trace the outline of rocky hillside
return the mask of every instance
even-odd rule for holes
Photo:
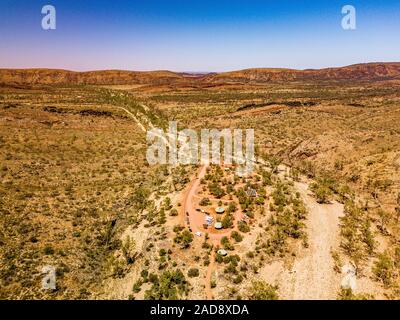
[[[44,69],[0,69],[0,84],[14,85],[57,84],[91,84],[95,85],[100,84],[116,85],[133,84],[146,84],[157,85],[181,83],[194,83],[207,85],[233,83],[257,83],[291,81],[337,81],[358,80],[367,81],[400,79],[400,63],[368,63],[336,68],[298,70],[290,69],[274,69],[268,68],[250,69],[216,74],[214,73],[206,75],[202,74],[194,74],[176,73],[169,71],[157,71],[143,72],[114,70],[85,72],[76,72],[64,70]]]
[[[332,81],[355,80],[383,80],[400,79],[400,63],[369,63],[367,64],[360,64],[336,68],[298,70],[290,69],[267,69],[263,68],[257,69],[249,69],[218,74],[207,77],[205,81],[212,83],[240,82],[241,83],[256,82],[254,83],[289,81]]]
[[[158,71],[144,72],[126,71],[114,70],[104,71],[76,72],[64,70],[46,69],[0,69],[0,84],[32,85],[39,84],[45,85],[50,84],[90,84],[94,85],[101,84],[115,85],[134,84],[149,84],[149,83],[158,85],[175,82],[184,78],[184,76],[168,71]]]

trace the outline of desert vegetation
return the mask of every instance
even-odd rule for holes
[[[337,241],[331,251],[333,277],[337,277],[337,287],[328,298],[348,299],[399,298],[399,287],[400,149],[400,89],[397,80],[365,81],[315,81],[258,83],[247,81],[226,84],[221,76],[210,76],[200,84],[182,85],[186,80],[180,76],[158,74],[155,83],[126,88],[118,83],[86,83],[52,86],[42,83],[2,85],[0,89],[0,259],[0,297],[4,299],[85,299],[94,298],[153,299],[187,299],[211,297],[219,299],[285,299],[289,290],[284,285],[297,280],[293,271],[288,279],[269,279],[277,265],[283,265],[282,270],[295,270],[300,260],[315,249],[312,225],[316,209],[340,208]],[[180,128],[255,128],[256,155],[261,160],[250,177],[236,175],[234,168],[210,165],[200,183],[195,202],[199,215],[209,214],[222,225],[219,231],[213,225],[199,225],[200,235],[196,235],[185,212],[183,197],[198,174],[199,166],[149,166],[146,161],[146,129],[152,127],[166,128],[169,120],[177,120]],[[342,266],[352,265],[362,289],[340,288]],[[56,266],[57,290],[41,290],[42,268],[47,265]],[[225,209],[221,215],[215,212],[217,206]]]

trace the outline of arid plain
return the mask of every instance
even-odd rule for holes
[[[218,74],[187,74],[164,71],[147,72],[103,71],[80,73],[61,70],[0,70],[0,299],[7,299],[396,299],[400,299],[400,63],[376,63],[318,70],[254,69]],[[146,130],[154,127],[165,128],[171,120],[177,121],[179,127],[200,130],[204,128],[254,128],[257,163],[250,176],[237,176],[232,168],[224,166],[149,166],[146,160]],[[56,267],[57,289],[42,290],[42,268],[47,265]],[[207,215],[222,225],[201,223]]]

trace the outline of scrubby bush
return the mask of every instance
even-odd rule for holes
[[[394,263],[390,256],[388,252],[386,252],[379,255],[377,261],[375,261],[373,269],[373,272],[376,278],[380,281],[386,286],[390,286],[392,284],[395,274],[395,270]]]
[[[190,277],[198,277],[199,275],[199,269],[195,268],[191,268],[190,270],[189,268],[188,275]]]
[[[189,248],[191,243],[193,240],[193,235],[189,230],[185,229],[185,230],[177,234],[175,238],[174,237],[174,242],[182,245],[182,248]]]
[[[221,243],[224,248],[224,249],[229,250],[233,250],[234,248],[232,244],[230,242],[228,238],[229,237],[224,236],[223,238],[222,236]]]
[[[209,198],[202,198],[200,202],[199,203],[200,206],[207,206],[211,205],[211,200],[210,202]]]
[[[222,255],[218,254],[216,254],[215,257],[215,261],[218,263],[222,263],[224,259]]]
[[[234,284],[238,284],[242,282],[243,281],[243,277],[242,275],[238,275],[233,278],[233,282]]]
[[[332,191],[326,186],[315,183],[313,183],[312,185],[311,183],[310,189],[314,192],[317,202],[323,204],[323,203],[327,203],[330,198],[332,195]]]
[[[351,288],[341,288],[341,289],[338,295],[338,300],[374,300],[374,296],[369,294],[354,294]]]
[[[263,281],[253,281],[248,293],[248,298],[251,300],[278,300],[277,286],[273,286]]]
[[[231,234],[231,238],[232,238],[237,242],[241,242],[243,240],[243,236],[238,232],[236,231],[232,231]]]
[[[250,231],[250,227],[247,225],[248,224],[242,221],[241,220],[238,224],[238,227],[239,231],[244,232],[242,233],[246,233]]]
[[[345,215],[340,218],[341,222],[341,246],[345,251],[346,254],[350,256],[359,269],[364,256],[371,255],[374,251],[376,245],[371,228],[371,224],[367,212],[359,207],[352,201],[347,201],[344,208]]]
[[[233,213],[237,211],[237,206],[235,202],[230,202],[227,209],[227,213]]]
[[[136,293],[140,292],[141,288],[141,286],[143,283],[143,281],[139,279],[139,280],[136,281],[133,286],[133,292]]]
[[[232,215],[227,213],[228,214],[225,214],[221,222],[222,222],[222,227],[225,229],[231,228],[233,227],[233,223],[234,219]]]
[[[169,271],[171,270],[165,270],[161,275],[159,280],[153,282],[153,284],[151,288],[145,292],[144,299],[147,300],[177,300],[187,295],[188,291],[188,284],[183,273],[179,270]]]
[[[212,183],[208,185],[208,188],[211,194],[217,198],[221,198],[226,194],[224,190],[222,189],[218,183]]]

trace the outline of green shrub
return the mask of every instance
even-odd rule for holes
[[[244,232],[242,233],[246,233],[250,231],[250,227],[247,225],[248,224],[242,221],[241,220],[238,224],[238,227],[239,231]]]
[[[257,280],[253,281],[251,286],[249,290],[248,296],[250,300],[278,300],[277,286],[273,286],[263,281],[255,281]]]
[[[341,289],[338,295],[338,300],[374,300],[374,296],[369,294],[354,294],[351,288],[341,288]]]
[[[44,254],[49,255],[50,255],[54,254],[55,250],[51,247],[53,246],[48,245],[46,246],[45,246],[43,250]]]
[[[232,244],[230,242],[228,238],[229,237],[224,236],[221,240],[221,243],[224,248],[224,249],[229,250],[233,250],[234,248]]]
[[[193,240],[193,234],[188,230],[186,229],[182,232],[178,233],[174,239],[174,242],[181,244],[182,248],[189,248],[191,243]]]
[[[232,231],[231,234],[231,238],[232,238],[237,242],[241,242],[243,240],[243,236],[238,232],[236,231]]]
[[[233,226],[234,217],[230,214],[225,214],[221,222],[222,223],[222,227],[225,229],[232,228]]]
[[[136,293],[137,293],[141,291],[141,286],[143,283],[139,278],[138,282],[137,280],[133,286],[133,292]]]
[[[182,296],[186,296],[188,292],[188,284],[183,273],[179,270],[169,271],[171,270],[165,270],[161,275],[159,281],[153,283],[151,288],[145,292],[144,299],[147,300],[177,300],[182,298]]]
[[[373,269],[373,272],[376,278],[382,282],[386,287],[391,285],[393,281],[395,273],[394,263],[391,258],[388,252],[379,255],[377,261],[375,261]]]
[[[243,280],[243,276],[241,275],[237,275],[237,276],[233,278],[233,283],[238,284],[242,282]]]
[[[327,203],[331,196],[332,196],[332,192],[331,191],[328,187],[314,183],[314,184],[311,185],[311,190],[314,192],[317,202],[323,204],[323,203]]]

